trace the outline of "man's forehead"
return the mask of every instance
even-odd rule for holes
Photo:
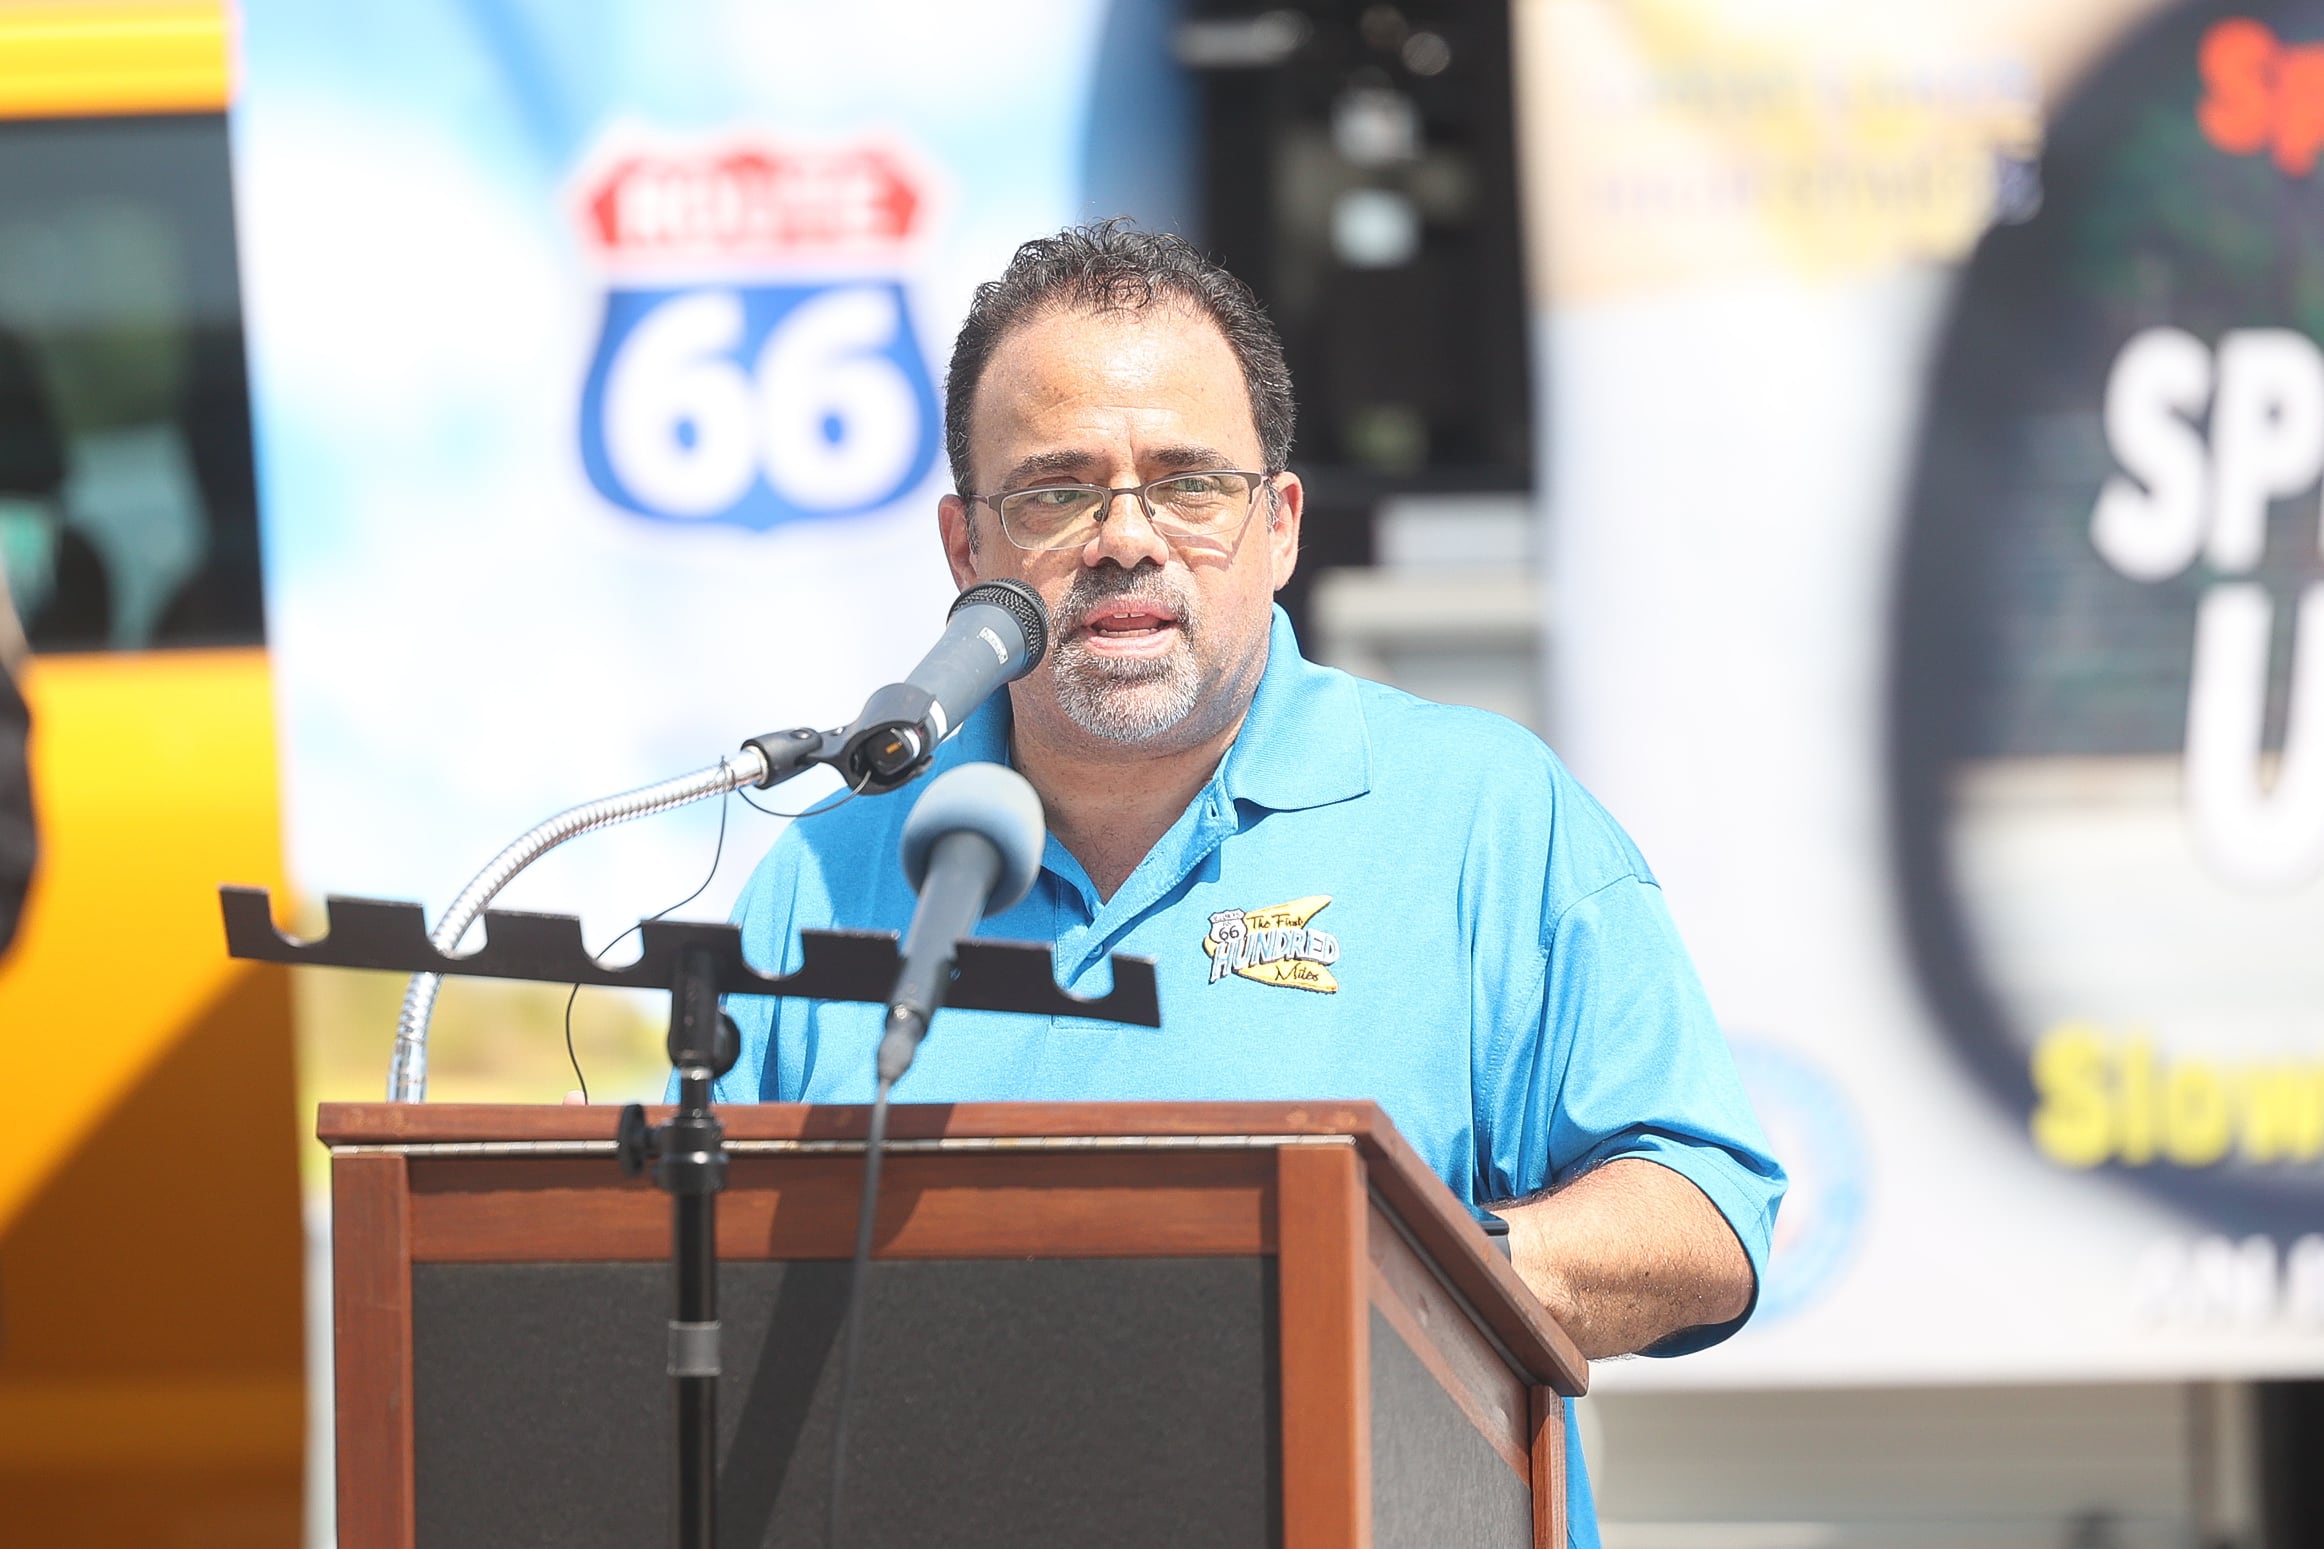
[[[1200,310],[1164,295],[1142,306],[1097,308],[1061,302],[1028,317],[1004,334],[987,361],[979,393],[1004,384],[1006,377],[1077,368],[1114,375],[1163,372],[1190,367],[1241,389],[1241,367],[1217,322]]]
[[[1173,442],[1257,441],[1248,390],[1240,364],[1215,321],[1200,311],[1162,296],[1142,307],[1097,309],[1061,304],[1029,318],[1008,333],[994,349],[978,384],[970,428],[972,455],[981,466],[991,457],[1012,457],[1033,450],[1070,451],[1068,446],[1036,449],[995,443],[1112,427],[1126,420],[1169,420],[1201,433],[1172,432]]]

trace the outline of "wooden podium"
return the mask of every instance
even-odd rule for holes
[[[850,1427],[849,1544],[865,1546],[1529,1546],[1564,1549],[1562,1395],[1582,1392],[1588,1368],[1482,1232],[1373,1104],[905,1104],[893,1109]],[[671,1201],[615,1164],[615,1108],[327,1104],[317,1130],[332,1150],[339,1546],[343,1549],[647,1545],[667,1541],[674,1488],[666,1340]],[[863,1108],[723,1106],[732,1166],[721,1206],[720,1544],[822,1545],[837,1347],[862,1171]]]

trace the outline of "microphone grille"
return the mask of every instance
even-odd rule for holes
[[[1019,674],[1031,671],[1044,657],[1048,642],[1048,612],[1039,595],[1028,585],[1008,578],[980,582],[962,591],[948,611],[948,620],[965,607],[977,604],[994,606],[1006,613],[1017,626],[1024,642],[1024,662]]]
[[[965,831],[981,834],[994,845],[1002,860],[1002,874],[986,907],[987,915],[1005,912],[1025,897],[1038,873],[1045,845],[1045,821],[1039,797],[1025,778],[1005,766],[986,762],[969,762],[953,767],[929,783],[906,818],[900,836],[900,856],[906,877],[916,892],[922,886],[935,844],[949,834]]]

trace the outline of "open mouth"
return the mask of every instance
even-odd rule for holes
[[[1180,626],[1175,614],[1160,605],[1117,601],[1103,604],[1084,613],[1079,623],[1084,639],[1101,650],[1128,652],[1165,646],[1176,636]]]

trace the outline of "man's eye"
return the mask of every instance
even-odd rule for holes
[[[1069,509],[1088,500],[1087,492],[1079,489],[1062,487],[1037,489],[1025,492],[1020,498],[1022,503],[1031,509]]]
[[[1164,499],[1216,497],[1224,493],[1224,481],[1213,475],[1187,475],[1160,482],[1155,487],[1156,494]]]

